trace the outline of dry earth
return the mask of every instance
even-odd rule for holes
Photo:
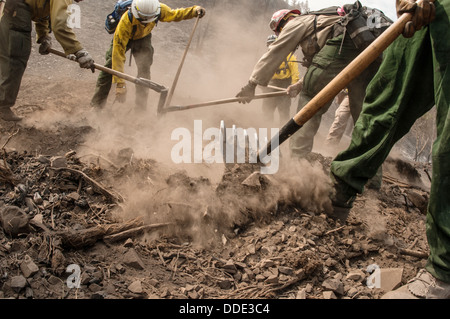
[[[170,159],[172,129],[180,127],[193,128],[193,119],[203,119],[203,127],[218,127],[220,121],[243,128],[265,126],[258,118],[259,102],[252,102],[249,106],[233,105],[214,106],[195,111],[175,112],[158,119],[155,111],[158,95],[152,91],[147,114],[134,114],[131,102],[123,105],[110,103],[103,112],[94,112],[89,105],[97,77],[60,57],[39,55],[35,44],[15,110],[26,119],[20,124],[0,123],[3,162],[0,189],[0,298],[69,299],[146,299],[378,299],[385,292],[409,280],[425,264],[428,250],[425,234],[425,208],[428,196],[430,165],[411,162],[394,154],[384,164],[383,187],[378,191],[369,189],[357,200],[348,222],[343,225],[328,218],[323,212],[328,205],[328,170],[331,158],[326,151],[314,152],[308,161],[290,163],[289,156],[282,156],[280,171],[274,175],[259,175],[251,165],[196,164],[176,165]],[[244,18],[243,9],[227,13],[234,6],[199,0],[208,11],[198,30],[178,84],[174,100],[179,104],[231,97],[245,84],[255,62],[263,51],[267,32],[266,17],[260,25]],[[160,25],[154,33],[155,60],[151,80],[170,87],[193,25],[193,20]],[[116,1],[82,1],[82,28],[75,32],[100,64],[112,38],[103,30],[103,19]],[[382,275],[382,287],[370,288],[367,281],[374,277],[367,270],[374,265],[393,274],[394,280]],[[70,288],[67,283],[74,283],[78,269],[81,275],[80,288]],[[195,1],[167,1],[173,7],[191,5]],[[128,73],[135,74],[134,64],[126,68]],[[289,152],[283,144],[282,154]]]

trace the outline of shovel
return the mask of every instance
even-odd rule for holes
[[[200,18],[201,17],[197,17],[197,18],[192,31],[185,50],[183,55],[175,77],[167,98],[166,104],[169,105],[171,102],[175,89],[176,86],[178,82],[179,77],[181,73],[181,70],[183,66],[187,53],[191,44],[194,34],[199,22]],[[158,108],[158,113],[164,113],[164,112],[163,108]]]
[[[106,67],[98,64],[94,63],[94,68],[107,73],[118,77],[138,85],[146,87],[160,93],[160,99],[158,103],[158,109],[162,108],[165,104],[167,98],[168,90],[167,88],[150,80],[147,79],[134,77],[129,75]],[[64,52],[63,52],[50,48],[49,47],[48,52],[62,57],[67,58]]]
[[[277,135],[272,138],[263,149],[258,152],[258,161],[261,154],[270,154],[272,151],[272,145],[276,145],[274,148],[280,145],[294,134],[324,106],[328,103],[353,80],[359,75],[373,62],[379,57],[382,53],[397,37],[401,35],[406,23],[412,19],[412,13],[405,13],[400,16],[398,20],[387,29],[345,68],[288,122],[281,129]]]

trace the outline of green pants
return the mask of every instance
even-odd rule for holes
[[[19,91],[23,75],[27,65],[31,51],[31,34],[32,28],[31,15],[31,11],[28,5],[18,1],[16,8],[16,15],[13,17],[9,12],[4,14],[0,21],[0,107],[11,107],[15,104]]]
[[[132,55],[135,59],[138,71],[137,77],[141,78],[150,79],[150,69],[153,62],[153,58],[154,50],[151,43],[151,34],[144,38],[130,41],[127,51],[131,49]],[[91,100],[91,105],[94,107],[98,107],[102,108],[106,104],[108,96],[110,92],[112,84],[112,75],[102,71],[99,74],[94,95]],[[135,104],[137,108],[145,109],[147,104],[148,94],[148,88],[136,84],[136,93]],[[111,45],[105,56],[106,62],[104,66],[108,68],[112,68],[112,58],[113,42]]]
[[[436,277],[450,283],[450,114],[449,110],[450,96],[450,71],[448,66],[450,59],[450,0],[436,0],[436,19],[428,26],[419,31],[411,39],[399,38],[387,49],[381,68],[368,87],[362,111],[353,131],[352,140],[348,149],[338,155],[331,165],[331,173],[335,180],[337,189],[349,196],[362,192],[365,184],[375,173],[389,154],[394,144],[410,130],[415,121],[435,105],[437,112],[437,138],[433,145],[432,157],[433,165],[432,181],[427,218],[427,236],[430,249],[430,255],[426,269]]]
[[[263,100],[262,110],[264,117],[267,122],[273,121],[274,114],[276,110],[278,110],[280,122],[280,128],[290,119],[290,115],[291,99],[289,96],[282,96],[280,97],[269,98]],[[283,88],[287,88],[291,83],[291,78],[286,79],[275,79],[270,81],[269,84],[278,87]],[[265,90],[266,93],[275,92],[278,90],[269,88]]]
[[[326,44],[314,58],[304,77],[304,85],[299,97],[297,113],[333,79],[358,55],[361,51],[355,47],[350,37],[346,35],[342,43],[342,35],[327,41]],[[291,137],[290,142],[291,153],[293,157],[303,157],[312,151],[314,138],[320,126],[322,115],[327,112],[332,102],[331,100],[327,105],[323,106],[304,126]],[[366,88],[379,66],[380,61],[377,60],[357,78],[348,85],[350,109],[353,120],[356,121],[361,110]]]

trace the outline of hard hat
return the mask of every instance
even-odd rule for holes
[[[272,34],[274,35],[269,35],[267,39],[267,42],[266,42],[268,46],[274,42],[277,38],[277,35],[276,35]]]
[[[142,23],[150,23],[154,21],[160,16],[161,10],[160,4],[158,0],[133,0],[131,7],[131,10],[134,17]]]
[[[284,10],[280,10],[274,13],[270,21],[269,26],[272,31],[276,32],[280,32],[280,30],[278,30],[281,22],[289,13],[297,14],[301,15],[301,11],[296,9],[294,10],[282,9]]]

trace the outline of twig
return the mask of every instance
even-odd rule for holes
[[[172,223],[160,223],[156,224],[153,224],[145,225],[138,227],[126,230],[122,232],[111,235],[104,236],[103,239],[106,242],[111,243],[128,238],[134,236],[142,234],[145,231],[147,231],[172,225]]]
[[[16,132],[12,133],[10,133],[7,139],[1,148],[3,150],[4,150],[7,144],[8,144],[12,137],[16,135],[19,131],[19,129],[17,129]]]
[[[116,195],[112,193],[105,188],[98,182],[94,180],[81,171],[74,169],[64,167],[62,168],[50,168],[57,171],[67,170],[66,171],[81,175],[85,180],[97,189],[97,191],[113,200],[115,202],[122,202],[124,201],[122,196],[118,194],[119,195]]]
[[[326,232],[324,235],[326,235],[330,234],[334,232],[336,232],[344,228],[346,226],[344,225],[342,226],[337,228]]]
[[[416,251],[409,249],[400,249],[400,253],[404,255],[407,255],[419,258],[426,259],[429,257],[428,253],[417,251]]]

